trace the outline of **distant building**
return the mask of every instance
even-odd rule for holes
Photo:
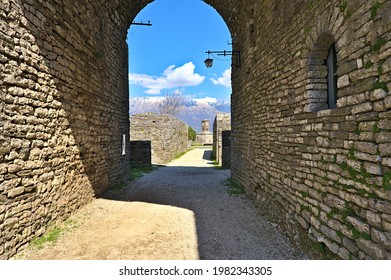
[[[213,133],[209,131],[210,125],[210,121],[206,119],[204,120],[202,120],[201,123],[202,131],[198,133],[197,134],[196,138],[195,143],[205,145],[212,145],[213,143]]]

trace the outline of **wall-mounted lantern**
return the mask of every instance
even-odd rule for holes
[[[240,51],[229,51],[223,50],[225,51],[207,51],[208,57],[204,62],[207,68],[209,68],[213,66],[213,59],[209,58],[210,54],[215,54],[223,56],[231,55],[232,56],[236,56],[236,67],[240,67]]]

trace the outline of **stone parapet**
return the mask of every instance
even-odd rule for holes
[[[144,141],[151,141],[152,153],[152,164],[161,164],[166,163],[175,158],[175,156],[188,150],[188,126],[182,121],[168,114],[139,114],[137,115],[132,115],[130,119],[130,137],[131,141],[141,140]]]

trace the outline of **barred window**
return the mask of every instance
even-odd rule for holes
[[[305,112],[315,112],[327,109],[333,109],[337,107],[337,93],[338,89],[337,84],[337,54],[336,47],[334,43],[334,39],[332,35],[327,33],[323,33],[318,38],[310,50],[308,61],[308,83],[306,87],[305,102]]]
[[[326,63],[328,73],[327,74],[327,99],[328,109],[332,109],[336,108],[337,98],[337,89],[338,91],[337,84],[337,57],[336,53],[335,44],[332,44],[330,48],[329,49],[327,58],[325,61],[325,65]]]

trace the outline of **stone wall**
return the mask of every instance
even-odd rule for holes
[[[194,142],[196,143],[194,144],[208,145],[212,145],[213,143],[213,133],[209,132],[199,132],[198,134],[197,132],[196,138]]]
[[[1,0],[0,5],[0,212],[0,259],[9,258],[29,242],[69,216],[73,212],[110,186],[127,179],[130,159],[128,144],[122,156],[123,134],[127,144],[129,139],[127,51],[126,34],[134,11],[129,9],[119,10],[119,1],[83,1]],[[143,5],[139,2],[134,8],[139,10]]]
[[[232,66],[232,112],[231,173],[234,181],[245,186],[248,193],[253,195],[262,212],[274,219],[298,240],[303,241],[308,237],[322,244],[342,259],[361,258],[390,259],[391,241],[391,95],[391,2],[384,0],[284,0],[280,1],[254,0],[205,0],[215,7],[226,22],[232,34],[232,49],[240,51],[241,66]],[[40,235],[110,186],[126,179],[130,161],[128,145],[123,156],[123,135],[129,135],[128,103],[128,57],[126,41],[127,30],[135,16],[150,0],[73,1],[69,0],[1,0],[0,6],[0,258],[9,258],[36,236]],[[337,51],[338,99],[336,109],[326,109],[327,86],[324,79],[327,69],[323,64],[329,45],[334,43]]]
[[[146,140],[151,141],[152,151],[152,163],[157,164],[167,163],[176,157],[175,156],[188,150],[188,126],[180,120],[168,114],[138,114],[136,115],[132,115],[130,119],[130,138],[132,141],[139,140]]]
[[[217,113],[213,124],[213,155],[215,160],[221,165],[222,161],[222,131],[229,130],[231,129],[231,115],[228,113]]]
[[[247,5],[237,5],[239,24],[232,48],[241,50],[241,68],[232,68],[232,151],[231,172],[234,180],[245,187],[248,193],[253,195],[261,209],[267,216],[272,216],[298,240],[303,240],[308,236],[344,259],[391,259],[391,96],[389,92],[391,88],[391,1],[327,1],[246,1]],[[323,64],[329,47],[335,42],[337,54],[338,96],[337,109],[325,109],[324,100],[327,88],[325,84],[326,68]],[[279,213],[273,214],[275,209],[279,209]]]

